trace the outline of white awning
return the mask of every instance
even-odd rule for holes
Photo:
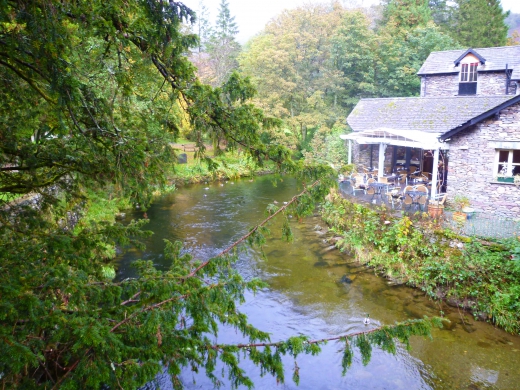
[[[415,130],[399,130],[382,128],[340,135],[340,138],[346,140],[353,140],[360,144],[383,144],[401,146],[425,149],[449,149],[448,144],[439,142],[438,137],[442,134],[438,133],[432,133]]]

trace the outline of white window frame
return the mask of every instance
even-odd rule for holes
[[[478,62],[471,62],[469,63],[461,63],[460,80],[460,82],[477,82],[478,64]]]
[[[495,155],[494,170],[494,175],[502,175],[501,170],[505,165],[506,171],[505,176],[512,176],[513,167],[519,166],[520,168],[520,163],[513,163],[513,152],[520,149],[496,149]],[[505,152],[506,150],[508,153],[508,157],[507,161],[500,161],[500,152]]]

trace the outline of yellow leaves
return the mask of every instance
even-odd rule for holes
[[[2,34],[11,33],[17,33],[25,29],[27,24],[23,23],[9,22],[0,22],[0,31]]]

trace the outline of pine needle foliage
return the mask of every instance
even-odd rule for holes
[[[180,2],[157,0],[92,0],[88,1],[4,0],[0,5],[0,194],[32,195],[30,202],[8,203],[7,196],[0,196],[0,385],[4,388],[36,389],[137,388],[147,383],[166,367],[176,388],[183,387],[179,375],[185,367],[204,372],[216,387],[224,384],[215,371],[220,361],[232,387],[254,385],[238,364],[242,355],[252,360],[265,372],[284,382],[281,354],[318,353],[317,344],[300,337],[264,347],[253,343],[270,343],[270,334],[251,326],[239,308],[247,291],[255,292],[266,286],[259,279],[244,280],[234,268],[239,245],[248,240],[260,246],[264,241],[270,219],[282,214],[300,218],[309,215],[334,182],[334,171],[324,166],[300,167],[290,159],[289,148],[261,142],[261,131],[280,125],[250,103],[255,92],[249,80],[233,73],[225,84],[217,89],[200,83],[185,53],[198,44],[195,36],[181,34],[181,23],[195,21],[194,13]],[[113,279],[112,248],[143,247],[141,241],[151,234],[143,229],[144,220],[124,225],[95,219],[76,225],[68,220],[89,206],[84,193],[112,187],[116,197],[129,197],[133,203],[146,205],[153,191],[166,185],[169,172],[177,159],[170,144],[179,133],[183,123],[188,123],[199,150],[198,157],[206,160],[210,169],[215,165],[205,154],[203,139],[223,139],[228,150],[239,150],[259,167],[270,159],[280,171],[300,172],[305,189],[285,206],[271,209],[267,219],[213,259],[195,260],[179,243],[166,241],[164,256],[171,262],[166,271],[157,270],[151,261],[135,261],[137,278]],[[214,340],[222,323],[232,327],[250,342],[246,345],[216,345]],[[283,236],[291,238],[287,223]]]

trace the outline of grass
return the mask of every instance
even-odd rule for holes
[[[247,176],[252,176],[255,174],[274,171],[275,167],[271,162],[266,162],[265,167],[259,167],[248,158],[241,153],[237,152],[230,152],[212,159],[212,162],[216,164],[217,168],[213,170],[208,169],[207,163],[196,160],[193,156],[193,152],[187,152],[188,160],[188,164],[178,164],[175,168],[175,175],[170,179],[175,184],[198,183],[208,181],[231,179]]]
[[[123,210],[132,208],[130,201],[128,199],[124,198],[113,197],[111,189],[109,189],[95,191],[89,190],[87,193],[87,202],[82,216],[76,228],[80,230],[86,226],[93,222],[103,222],[101,221],[115,222],[115,215]]]

